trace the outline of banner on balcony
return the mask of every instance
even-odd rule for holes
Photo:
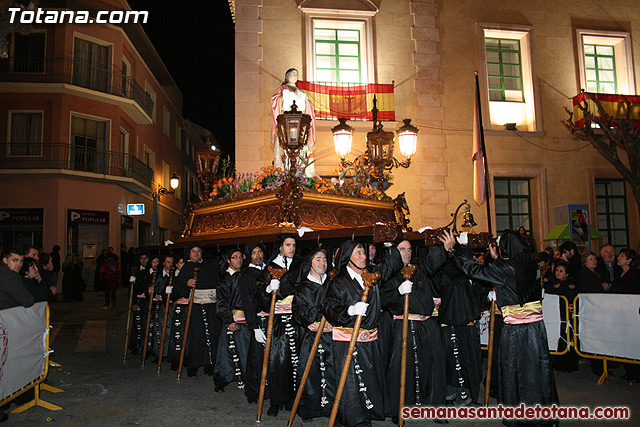
[[[48,330],[46,315],[47,302],[39,302],[28,308],[18,307],[0,310],[0,400],[19,390],[36,379],[44,373],[46,356],[46,334]]]
[[[606,294],[580,294],[578,301],[578,334],[580,351],[595,354],[636,359],[640,360],[640,295]]]
[[[303,81],[299,81],[295,84],[306,93],[313,106],[317,119],[329,119],[346,118],[352,120],[372,120],[373,98],[377,98],[378,120],[395,120],[394,89],[393,84],[323,84]]]
[[[606,114],[617,119],[622,119],[626,117],[627,111],[627,106],[622,95],[614,94],[588,93],[581,93],[573,98],[573,119],[576,126],[585,126],[584,114],[579,106],[583,101],[587,103],[589,112],[598,117],[602,117],[598,110],[595,102],[591,98],[599,100]],[[640,96],[623,95],[631,104],[630,118],[634,122],[636,127],[640,125]]]
[[[563,334],[566,326],[561,320],[560,299],[558,295],[549,294],[545,294],[544,298],[542,302],[544,321],[545,327],[547,334],[548,347],[550,351],[557,351],[558,343],[561,336],[564,336],[566,341],[566,333]],[[482,312],[479,322],[481,346],[488,346],[489,336],[489,328],[490,314],[488,309]]]

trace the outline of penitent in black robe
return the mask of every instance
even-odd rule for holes
[[[216,303],[208,303],[202,304],[193,302],[185,359],[185,364],[192,372],[202,365],[207,373],[213,373],[221,325],[220,321],[216,316]],[[194,277],[195,268],[199,267],[195,290],[207,290],[209,294],[214,300],[218,283],[218,277],[217,265],[211,262],[204,262],[198,263],[189,261],[184,265],[179,274],[174,280],[175,284],[173,290],[176,301],[182,298],[189,298],[191,288],[187,286],[187,281]],[[179,358],[181,349],[188,305],[176,302],[171,337],[172,342],[170,349],[169,356],[172,362],[177,362]]]
[[[171,299],[171,294],[167,294],[166,291],[170,281],[170,274],[163,270],[158,272],[154,286],[154,300],[152,306],[152,312],[150,320],[149,335],[148,339],[151,352],[155,357],[159,356],[159,349],[163,332],[165,335],[165,339],[163,351],[163,357],[167,355],[168,346],[172,322],[172,316],[171,305],[168,311],[166,325],[164,323],[164,316],[167,298]],[[173,285],[173,281],[170,282]]]
[[[256,341],[253,330],[258,329],[262,329],[266,336],[267,322],[268,316],[259,316],[258,302],[256,297],[257,289],[257,281],[259,276],[263,274],[261,267],[250,264],[242,273],[239,279],[239,290],[250,336],[244,385],[245,385],[245,394],[249,402],[257,402],[259,395],[259,388],[262,364],[264,353],[264,344]]]
[[[304,390],[298,412],[303,419],[318,417],[329,417],[337,384],[333,355],[333,341],[331,332],[326,325],[325,330],[322,334]],[[326,296],[328,284],[328,277],[321,285],[305,276],[297,286],[292,306],[293,320],[300,328],[298,376],[297,388],[304,372],[316,334],[317,328],[322,316],[322,305]]]
[[[435,407],[445,405],[445,362],[437,317],[433,317],[434,307],[432,284],[433,277],[445,258],[444,252],[438,252],[436,248],[429,248],[428,252],[421,257],[418,269],[412,279],[412,291],[409,295],[409,313],[415,320],[409,320],[407,343],[407,356],[405,388],[405,406],[424,405]],[[381,294],[392,316],[392,335],[389,340],[391,345],[391,354],[389,366],[386,372],[387,412],[387,416],[398,417],[399,411],[400,373],[402,346],[402,317],[404,309],[404,296],[400,295],[397,288],[405,279],[398,273],[383,286]]]
[[[277,292],[276,307],[276,312],[274,316],[268,367],[267,382],[269,384],[270,404],[277,406],[291,403],[295,395],[295,385],[297,381],[298,352],[297,347],[298,334],[292,319],[291,304],[301,263],[300,258],[294,258],[292,263],[287,266],[287,272],[280,278],[280,287]],[[257,293],[258,307],[261,311],[269,313],[272,294],[265,291],[270,282],[271,277],[266,267],[259,278],[257,284]],[[267,265],[275,268],[284,267],[273,261]],[[278,309],[285,306],[283,310]]]
[[[501,336],[498,354],[499,365],[498,374],[498,403],[514,407],[522,403],[528,406],[558,404],[558,398],[552,365],[548,347],[546,329],[542,320],[531,323],[517,324],[508,324],[505,319]],[[507,306],[520,305],[517,289],[515,269],[509,262],[501,258],[486,266],[481,266],[465,255],[459,253],[452,249],[455,261],[470,278],[489,282],[495,285],[497,304],[501,308]],[[526,425],[547,426],[557,422],[552,420],[540,420],[536,422],[531,422]],[[510,426],[525,425],[513,420],[503,420],[503,424]],[[539,293],[524,302],[534,302],[539,299]]]
[[[450,259],[442,268],[443,272],[440,285],[441,297],[441,304],[439,310],[439,319],[441,323],[441,334],[446,363],[446,398],[458,405],[467,405],[472,401],[477,402],[479,397],[480,383],[482,379],[482,364],[479,329],[476,323],[481,314],[481,287],[475,282],[471,282],[461,269]],[[444,256],[444,251],[443,247],[438,248]]]
[[[239,283],[243,272],[234,272],[230,267],[223,275],[218,285],[218,298],[217,315],[222,323],[222,331],[219,338],[218,351],[214,373],[214,380],[217,387],[224,387],[234,381],[238,382],[238,388],[244,388],[244,381],[250,340],[253,339],[253,331],[248,329],[241,296]],[[234,322],[238,328],[235,332],[227,327]]]
[[[135,275],[136,281],[132,284],[133,288],[133,294],[132,305],[136,308],[133,312],[129,344],[129,351],[133,354],[137,355],[143,353],[144,338],[148,308],[147,290],[151,281],[151,275],[148,268],[139,268]]]
[[[382,357],[377,340],[366,342],[357,341],[340,404],[337,421],[346,426],[351,426],[385,418],[384,395],[385,384]],[[356,242],[347,242],[341,246],[341,252],[348,255],[341,257],[339,272],[329,286],[323,308],[323,314],[334,327],[354,328],[357,316],[348,315],[348,308],[361,300],[364,289],[356,279],[352,279],[346,266],[355,247]],[[381,306],[379,289],[377,284],[369,291],[367,303],[370,303],[362,320],[360,336],[366,331],[377,331]],[[402,264],[399,252],[394,248],[385,254],[385,262],[370,269],[381,273],[380,282],[384,283],[400,271]],[[340,374],[348,351],[349,341],[334,340],[333,345],[336,375]]]

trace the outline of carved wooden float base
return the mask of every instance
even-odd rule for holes
[[[187,214],[188,228],[182,241],[197,241],[201,242],[212,241],[220,242],[226,240],[253,237],[267,237],[286,232],[295,232],[296,228],[291,224],[283,224],[279,222],[281,211],[281,200],[275,197],[275,191],[266,194],[237,201],[222,202],[196,208]],[[302,199],[296,200],[294,209],[300,219],[300,225],[318,231],[356,229],[362,227],[373,227],[376,223],[397,224],[394,201],[379,201],[350,197],[344,197],[304,190]]]

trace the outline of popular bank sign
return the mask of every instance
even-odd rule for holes
[[[68,209],[68,224],[79,224],[102,225],[109,225],[109,211],[102,211],[80,210]]]
[[[34,208],[32,209],[0,209],[0,224],[6,225],[11,224],[17,225],[30,224],[42,224],[43,220],[43,209]]]

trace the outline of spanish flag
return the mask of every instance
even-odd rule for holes
[[[590,93],[581,93],[573,98],[573,108],[574,112],[573,119],[575,125],[581,127],[585,125],[584,114],[579,105],[585,103],[588,107],[588,111],[596,117],[602,117],[596,104],[592,99],[599,100],[604,112],[615,119],[625,119],[627,112],[627,106],[622,95],[614,94]],[[640,96],[628,95],[623,96],[631,103],[630,120],[635,123],[636,127],[640,126]],[[614,126],[614,123],[609,124]]]
[[[395,120],[394,90],[393,84],[355,84],[335,85],[298,81],[295,85],[306,93],[307,97],[312,103],[317,119],[330,119],[345,118],[353,120],[372,120],[373,98],[377,97],[378,120]]]

